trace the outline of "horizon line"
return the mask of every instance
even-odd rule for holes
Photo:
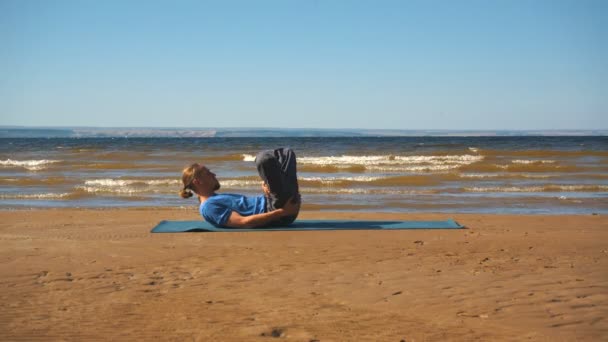
[[[348,131],[439,131],[452,132],[465,131],[480,132],[484,131],[501,132],[519,132],[542,131],[608,131],[608,128],[530,128],[520,129],[472,128],[451,129],[441,128],[332,128],[310,127],[283,127],[261,126],[221,126],[193,127],[171,126],[88,126],[84,125],[66,126],[51,126],[7,125],[0,125],[0,129],[22,128],[35,129],[132,129],[165,129],[188,130],[205,130],[228,129],[267,130],[325,130]]]

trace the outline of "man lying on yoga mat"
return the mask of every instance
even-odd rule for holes
[[[184,169],[182,176],[183,188],[180,193],[181,198],[191,198],[194,192],[198,196],[200,203],[200,213],[206,221],[217,227],[248,228],[290,224],[295,220],[299,212],[301,201],[297,179],[296,168],[296,157],[294,152],[287,148],[263,151],[258,154],[255,161],[259,175],[263,181],[263,195],[253,197],[236,194],[219,194],[215,192],[221,188],[215,174],[203,165],[195,163]]]

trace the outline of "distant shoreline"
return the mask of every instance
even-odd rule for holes
[[[526,136],[608,136],[608,129],[588,130],[443,130],[439,129],[433,130],[406,130],[384,129],[357,129],[283,128],[178,128],[112,127],[37,127],[15,126],[0,126],[0,138],[120,138],[124,137],[133,138],[194,138],[261,137],[503,137]]]

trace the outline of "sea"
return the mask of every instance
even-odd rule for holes
[[[162,207],[197,208],[198,202],[193,198],[185,200],[179,197],[182,169],[195,162],[204,164],[217,175],[223,192],[257,195],[262,193],[261,182],[255,167],[255,156],[260,150],[289,147],[296,151],[299,181],[303,202],[303,210],[320,211],[491,213],[503,214],[608,214],[608,136],[425,136],[285,137],[60,137],[32,138],[0,136],[0,210],[39,208],[89,208]]]

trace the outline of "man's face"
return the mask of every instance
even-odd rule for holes
[[[205,166],[201,166],[197,172],[198,173],[197,178],[202,185],[212,188],[215,191],[220,189],[220,184],[216,177],[217,176],[206,167]]]

